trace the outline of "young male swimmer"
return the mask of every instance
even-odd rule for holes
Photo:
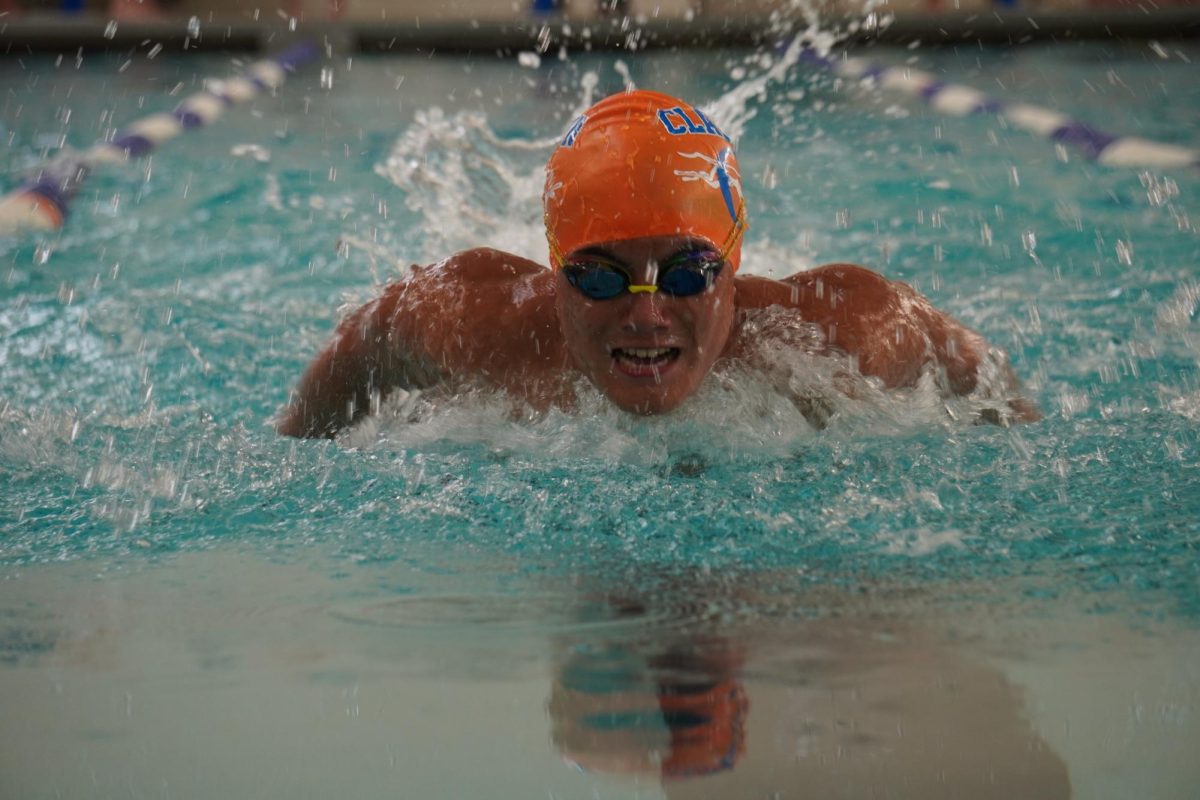
[[[774,306],[823,331],[827,350],[855,362],[859,371],[891,388],[912,386],[930,365],[943,370],[949,391],[965,395],[973,390],[990,347],[981,336],[935,308],[914,290],[857,265],[831,264],[778,280],[737,274],[747,221],[739,167],[730,141],[703,113],[675,98],[644,90],[614,95],[592,106],[573,124],[549,160],[543,201],[552,270],[515,255],[484,248],[463,251],[432,267],[416,267],[342,322],[330,343],[309,366],[277,424],[280,433],[305,437],[330,436],[365,413],[393,388],[496,387],[535,408],[570,407],[581,374],[618,407],[634,414],[660,414],[676,408],[696,390],[718,359],[747,360],[741,322],[748,312]],[[1038,419],[1036,407],[1019,397],[1016,377],[1004,367],[1015,419]]]

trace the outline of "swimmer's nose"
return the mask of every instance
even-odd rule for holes
[[[668,321],[664,308],[664,304],[658,293],[647,292],[628,295],[623,326],[626,330],[639,332],[662,329],[668,326]]]

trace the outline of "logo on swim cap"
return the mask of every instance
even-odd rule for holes
[[[673,136],[677,136],[689,134],[706,134],[717,135],[729,142],[731,141],[704,113],[693,107],[685,110],[683,106],[676,106],[672,108],[659,110],[657,116],[664,128]]]
[[[710,187],[720,191],[726,208],[732,221],[736,224],[740,224],[738,203],[734,197],[734,190],[741,198],[742,186],[736,164],[733,160],[733,148],[726,147],[714,158],[702,153],[692,153],[678,152],[680,158],[697,159],[705,163],[707,169],[687,170],[675,169],[674,174],[685,182],[701,181]]]
[[[567,131],[559,145],[569,147],[574,145],[577,138],[587,119],[587,115],[582,115],[575,120]]]
[[[735,270],[740,262],[740,243],[747,228],[745,203],[737,159],[730,139],[703,112],[675,97],[636,89],[611,96],[590,107],[570,124],[548,161],[543,196],[544,211],[551,264],[560,268],[568,255],[584,247],[645,237],[688,236],[710,242]]]

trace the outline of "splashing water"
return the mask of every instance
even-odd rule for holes
[[[0,673],[10,726],[29,720],[0,772],[35,794],[48,787],[242,796],[262,787],[233,769],[193,770],[196,757],[223,768],[267,740],[289,751],[273,774],[334,791],[347,786],[394,791],[395,775],[460,795],[644,796],[646,790],[562,766],[545,719],[568,679],[624,653],[652,679],[677,678],[718,643],[744,655],[754,759],[792,768],[820,749],[819,723],[837,732],[858,701],[818,719],[821,697],[845,698],[846,683],[896,694],[908,674],[926,701],[934,672],[961,709],[965,686],[1010,687],[1001,704],[1039,736],[1018,752],[1060,752],[1081,797],[1133,786],[1194,786],[1194,740],[1195,654],[1200,388],[1195,184],[1162,170],[1135,175],[1077,163],[989,118],[933,119],[923,106],[805,72],[793,40],[782,49],[730,54],[580,56],[539,65],[359,59],[325,89],[316,73],[193,145],[155,155],[153,174],[98,171],[62,236],[40,242],[0,242]],[[540,203],[544,161],[568,123],[599,94],[630,83],[694,98],[737,137],[752,224],[743,270],[778,277],[834,258],[862,262],[915,286],[1009,352],[1048,418],[1019,429],[971,423],[1004,407],[1000,359],[989,363],[975,395],[948,400],[935,372],[903,392],[886,391],[831,355],[816,331],[766,311],[745,321],[762,342],[754,371],[721,365],[678,412],[649,420],[621,413],[584,385],[575,412],[533,413],[494,393],[394,393],[377,414],[330,443],[280,440],[267,422],[333,325],[338,297],[360,302],[412,262],[434,263],[455,250],[484,244],[545,260]],[[1098,50],[1079,50],[898,54],[978,84],[991,74],[1043,96],[1079,97],[1083,117]],[[45,96],[72,95],[71,128],[121,117],[190,70],[158,52],[148,78],[96,59],[96,76],[45,66]],[[1195,82],[1134,58],[1120,65],[1124,83],[1150,87],[1129,111],[1153,135],[1187,134]],[[442,701],[444,730],[500,730],[532,787],[511,791],[464,746],[429,736]],[[29,102],[9,125],[8,172],[32,163],[64,115]],[[255,742],[205,726],[244,715],[253,707]],[[926,719],[901,694],[888,711],[890,730]],[[833,40],[808,16],[804,40],[824,53]],[[115,74],[128,82],[128,98],[99,88]],[[854,739],[831,761],[849,764],[866,739]],[[128,761],[130,738],[148,747],[145,763]],[[755,768],[750,758],[722,778],[736,781]],[[1177,104],[1153,101],[1160,80]]]
[[[438,260],[448,254],[490,241],[495,246],[536,260],[546,248],[538,226],[544,173],[543,162],[558,138],[537,141],[503,140],[492,131],[484,114],[477,112],[458,112],[449,118],[437,107],[417,112],[414,124],[399,138],[385,162],[377,167],[377,173],[404,190],[406,206],[421,219],[419,250],[429,262]]]

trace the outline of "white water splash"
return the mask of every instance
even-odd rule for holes
[[[420,240],[405,244],[416,248],[399,257],[403,260],[434,261],[456,251],[486,244],[538,261],[544,261],[546,246],[541,226],[541,193],[544,180],[544,163],[558,137],[539,140],[509,140],[498,138],[482,112],[459,111],[450,116],[437,107],[417,112],[414,122],[394,145],[386,161],[374,171],[405,191],[405,206],[419,217]]]
[[[904,436],[931,428],[966,429],[982,419],[1011,416],[1004,393],[983,379],[980,390],[970,397],[948,397],[944,377],[930,368],[912,388],[888,389],[877,379],[861,375],[845,355],[829,349],[816,327],[768,309],[748,316],[740,330],[749,342],[760,342],[743,361],[718,364],[693,396],[672,413],[647,417],[622,412],[582,378],[575,384],[576,408],[535,413],[499,390],[395,392],[384,401],[378,414],[364,419],[338,438],[343,447],[372,450],[422,450],[442,444],[486,446],[493,453],[550,462],[621,464],[656,467],[692,453],[711,463],[787,455],[819,435],[824,442],[872,436]]]
[[[838,43],[865,23],[879,24],[874,10],[883,4],[883,0],[866,0],[858,18],[852,20],[845,30],[823,23],[819,7],[810,0],[792,0],[788,9],[776,16],[774,34],[787,40],[787,45],[776,58],[763,53],[749,69],[739,70],[736,86],[720,97],[703,105],[703,109],[735,143],[741,138],[749,121],[756,116],[759,103],[767,102],[775,89],[789,83],[792,73],[806,48],[815,51],[819,56],[826,57]],[[804,22],[803,30],[796,30],[800,19]]]

